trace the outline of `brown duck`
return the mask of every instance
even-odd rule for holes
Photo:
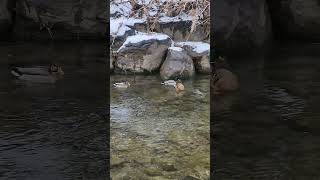
[[[225,59],[222,57],[218,57],[214,63],[213,66],[213,71],[211,87],[213,88],[213,94],[216,95],[220,95],[228,92],[235,91],[239,88],[239,82],[237,76],[231,71],[229,66]]]

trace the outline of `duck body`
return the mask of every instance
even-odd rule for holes
[[[176,86],[176,81],[172,80],[168,80],[161,83],[163,85]]]
[[[160,84],[168,86],[173,86],[175,89],[177,93],[178,93],[185,90],[185,88],[181,81],[179,79],[178,81],[172,80],[168,80],[163,82]]]
[[[217,69],[213,77],[213,93],[216,94],[221,94],[227,92],[235,91],[239,88],[239,84],[237,76],[232,72],[229,70],[221,68],[222,69]]]
[[[26,68],[18,67],[12,68],[11,73],[11,74],[19,80],[36,83],[54,83],[64,75],[64,73],[62,70],[62,68],[56,65],[50,65],[50,67],[49,68],[43,67],[30,67]]]
[[[43,67],[32,67],[28,68],[17,67],[15,68],[17,72],[18,71],[23,74],[36,75],[48,75],[50,74],[47,68]]]
[[[35,75],[23,74],[19,76],[18,79],[24,81],[35,83],[55,83],[57,80],[57,78],[53,76],[37,75]]]
[[[130,87],[130,83],[126,81],[127,82],[114,83],[113,86],[117,88],[126,88]]]

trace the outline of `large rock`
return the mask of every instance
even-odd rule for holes
[[[214,20],[211,25],[215,44],[219,48],[233,53],[239,52],[248,53],[249,49],[262,47],[267,42],[270,37],[271,33],[271,23],[266,2],[263,0],[215,0],[214,5],[212,8],[212,11],[214,15]]]
[[[124,17],[121,17],[117,18],[110,18],[110,24],[111,22],[110,31],[110,44],[112,48],[118,48],[124,43],[128,36],[132,36],[136,34],[137,32],[132,28],[131,27],[135,25],[137,23],[142,23],[146,22],[142,19],[128,18]]]
[[[199,42],[188,41],[184,42],[179,42],[175,43],[176,46],[181,47],[185,50],[186,50],[189,56],[192,57],[195,67],[196,71],[203,74],[210,74],[211,70],[210,72],[210,44],[202,42]]]
[[[115,62],[115,69],[117,72],[134,73],[141,73],[158,71],[161,65],[165,58],[166,53],[168,48],[172,42],[168,35],[152,33],[148,34],[140,34],[142,33],[136,35],[128,37],[122,46],[118,49],[117,54],[117,58]]]
[[[192,58],[188,55],[186,51],[179,47],[170,47],[168,51],[166,59],[162,65],[160,71],[161,78],[165,80],[170,79],[174,79],[179,78],[184,79],[192,77],[195,73],[195,70]]]
[[[283,37],[292,39],[307,40],[315,40],[320,41],[320,1],[318,0],[268,0],[270,12],[272,18],[274,31],[278,38],[283,38]]]
[[[104,1],[99,0],[85,1],[63,0],[22,0],[17,2],[16,12],[17,16],[15,27],[15,36],[19,39],[95,39],[106,39],[107,21],[107,7]]]

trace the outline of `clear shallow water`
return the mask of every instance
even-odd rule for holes
[[[196,79],[184,82],[186,89],[184,93],[177,94],[174,88],[161,85],[161,79],[155,76],[137,76],[135,78],[128,76],[113,75],[111,78],[111,103],[110,107],[111,117],[111,174],[113,179],[179,179],[188,178],[209,179],[210,160],[209,119],[210,102],[209,77],[201,76]],[[112,87],[113,82],[129,81],[132,85],[127,89],[117,89]]]
[[[108,153],[107,140],[107,128],[108,118],[106,113],[108,104],[105,82],[106,73],[104,64],[94,62],[100,55],[95,52],[88,50],[88,48],[96,49],[96,45],[88,45],[70,44],[45,46],[44,44],[11,44],[1,47],[0,88],[0,179],[26,179],[30,180],[47,179],[107,179],[107,158]],[[18,65],[43,65],[55,60],[65,58],[64,64],[65,78],[54,85],[50,84],[23,83],[14,80],[10,74],[8,65],[14,61],[8,61],[4,48],[15,56],[14,63]],[[74,53],[74,48],[82,48],[82,54]],[[40,54],[34,50],[39,48],[43,50]],[[91,62],[86,61],[85,58],[92,58]],[[92,52],[84,56],[85,51]],[[32,63],[33,58],[36,62]]]
[[[254,179],[261,180],[285,180],[292,179],[297,180],[320,179],[320,155],[320,113],[319,109],[320,103],[320,46],[316,44],[303,45],[305,44],[293,45],[284,44],[274,48],[267,57],[244,57],[231,59],[234,69],[239,75],[241,86],[240,92],[224,97],[213,98],[211,115],[213,120],[211,125],[213,130],[214,161],[216,162],[213,167],[214,179],[225,180],[235,179],[240,180]]]

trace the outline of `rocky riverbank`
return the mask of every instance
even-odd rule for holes
[[[106,35],[108,19],[108,13],[105,1],[98,0],[86,1],[80,1],[67,0],[63,1],[45,0],[4,0],[0,2],[0,39],[32,40],[47,40],[51,39],[60,40],[66,40],[79,39],[83,40],[88,39],[106,39]]]
[[[210,74],[210,60],[209,56],[210,52],[209,35],[210,34],[209,27],[200,24],[194,27],[194,17],[186,12],[181,12],[177,15],[168,15],[168,13],[159,13],[156,8],[149,5],[149,16],[144,16],[132,17],[133,8],[131,3],[123,3],[116,1],[111,2],[110,33],[111,52],[110,57],[110,68],[114,73],[121,74],[150,74],[159,73],[162,79],[177,79],[175,78],[186,79],[192,77],[196,74]],[[152,12],[157,11],[158,13]]]

